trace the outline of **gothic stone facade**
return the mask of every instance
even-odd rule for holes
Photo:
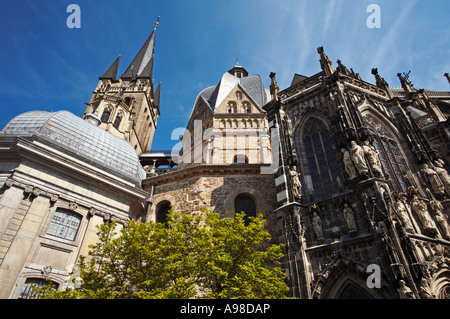
[[[339,61],[336,70],[322,48],[318,48],[322,71],[310,77],[296,75],[292,86],[280,92],[276,83],[275,74],[271,74],[273,100],[265,106],[270,124],[277,129],[280,137],[279,168],[275,175],[277,182],[277,193],[285,193],[278,202],[276,210],[282,212],[283,230],[287,237],[285,266],[293,296],[304,298],[448,298],[450,289],[450,240],[448,224],[450,208],[448,174],[442,167],[448,163],[448,110],[450,93],[415,90],[404,75],[398,74],[403,90],[390,89],[376,68],[372,70],[376,80],[376,85],[365,82],[358,75],[348,69]],[[366,283],[373,266],[381,271],[379,288]],[[298,182],[291,176],[294,169],[301,173],[301,195],[295,186]]]

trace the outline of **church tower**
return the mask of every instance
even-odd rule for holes
[[[120,55],[99,79],[98,84],[86,109],[83,118],[95,123],[104,130],[131,143],[138,155],[150,151],[158,118],[160,114],[159,108],[160,100],[160,83],[155,90],[152,76],[154,55],[155,34],[159,21],[159,16],[153,31],[127,69],[118,80],[117,77]]]

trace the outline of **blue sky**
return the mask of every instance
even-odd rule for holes
[[[15,0],[2,3],[0,14],[0,129],[16,115],[33,110],[69,110],[78,116],[82,115],[100,76],[121,53],[119,75],[124,72],[153,29],[157,16],[161,16],[156,36],[154,75],[155,83],[161,82],[161,113],[152,149],[172,149],[177,141],[171,141],[171,132],[176,128],[185,127],[196,97],[205,88],[217,84],[223,73],[235,65],[237,57],[250,74],[260,74],[267,88],[270,82],[269,73],[276,72],[280,89],[288,87],[295,73],[310,76],[320,71],[319,58],[316,48],[322,45],[335,66],[337,60],[360,74],[363,80],[374,83],[370,68],[377,67],[380,73],[392,87],[400,87],[396,73],[412,71],[410,78],[416,87],[449,91],[450,87],[443,74],[450,71],[450,0],[368,0],[159,0],[120,0],[75,0],[67,1],[57,0],[35,1]],[[66,24],[67,6],[73,2],[81,7],[81,29],[69,29]],[[369,29],[365,23],[369,15],[366,11],[369,4],[377,4],[381,10],[381,29]]]

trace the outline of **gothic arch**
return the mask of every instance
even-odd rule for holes
[[[367,102],[365,102],[359,109],[364,120],[364,122],[370,126],[373,125],[373,121],[370,119],[376,119],[378,126],[381,125],[382,129],[380,129],[380,133],[383,133],[383,129],[388,131],[393,138],[397,141],[401,140],[400,139],[400,134],[397,127],[382,113],[375,109],[372,105]]]
[[[374,299],[389,298],[389,296],[383,296],[382,289],[372,289],[367,286],[367,279],[370,274],[365,272],[366,267],[358,263],[340,256],[319,275],[319,279],[313,287],[312,296],[315,299]]]
[[[444,266],[436,272],[434,274],[431,289],[433,293],[436,297],[438,299],[449,299],[450,297],[450,269],[448,266]]]
[[[330,122],[317,112],[310,111],[296,126],[294,132],[294,146],[296,150],[302,174],[303,184],[306,185],[304,192],[313,191],[315,199],[329,196],[338,191],[337,177],[342,178],[333,143],[332,133],[330,129]]]

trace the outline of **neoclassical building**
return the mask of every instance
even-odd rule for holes
[[[359,75],[338,61],[336,69],[322,48],[318,48],[320,72],[311,76],[295,74],[290,87],[280,90],[274,73],[270,73],[271,85],[265,89],[261,75],[252,75],[242,66],[236,65],[217,79],[218,83],[199,92],[180,142],[171,150],[152,150],[151,146],[160,112],[160,86],[155,87],[152,80],[156,26],[124,74],[117,78],[120,55],[100,78],[82,119],[67,111],[24,113],[11,120],[0,134],[0,298],[29,298],[31,284],[41,284],[49,277],[60,290],[74,284],[71,273],[80,255],[86,255],[90,244],[96,241],[96,225],[113,220],[124,226],[131,220],[164,222],[170,207],[185,214],[200,214],[202,208],[216,211],[224,218],[233,218],[236,213],[243,211],[250,216],[263,215],[273,243],[282,243],[284,251],[282,266],[286,273],[290,296],[306,299],[373,298],[448,298],[450,294],[450,230],[449,226],[450,188],[449,126],[450,92],[439,92],[415,88],[406,74],[397,74],[402,88],[391,88],[374,67],[375,84],[362,80]]]

